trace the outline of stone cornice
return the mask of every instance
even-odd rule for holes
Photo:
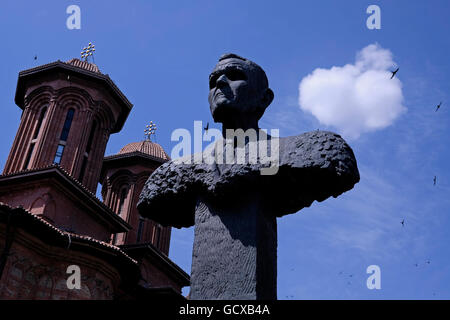
[[[70,174],[58,165],[54,164],[46,167],[16,172],[4,175],[0,175],[0,183],[5,183],[10,184],[14,181],[21,180],[40,180],[49,177],[53,177],[57,179],[66,187],[79,196],[85,201],[85,205],[91,206],[93,210],[91,211],[96,213],[110,224],[120,232],[127,232],[132,228],[128,223],[121,218],[78,181],[73,178]]]
[[[84,252],[106,261],[110,263],[119,270],[122,280],[132,284],[137,282],[140,274],[138,262],[128,255],[118,247],[91,237],[64,231],[54,226],[40,217],[28,211],[21,207],[12,208],[6,204],[0,202],[0,223],[7,223],[8,219],[13,226],[20,228],[33,235],[48,244],[65,248],[69,250]]]
[[[159,264],[165,271],[169,271],[182,286],[188,286],[190,283],[190,278],[188,274],[177,265],[168,257],[150,243],[138,243],[140,244],[122,245],[120,247],[121,249],[131,256],[135,258],[142,258],[147,257],[152,263]]]
[[[51,72],[58,70],[63,70],[71,74],[75,74],[83,76],[87,78],[95,80],[105,85],[110,91],[124,110],[121,114],[113,131],[116,132],[120,131],[129,113],[133,106],[123,93],[120,90],[111,79],[108,74],[104,74],[92,71],[58,60],[58,61],[39,66],[19,72],[19,75],[16,89],[15,102],[22,110],[24,106],[26,80],[39,74]]]

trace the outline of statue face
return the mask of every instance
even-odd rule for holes
[[[230,118],[242,116],[252,116],[255,112],[261,102],[261,95],[263,91],[257,86],[258,82],[255,78],[255,73],[251,71],[244,61],[234,58],[230,58],[221,61],[217,64],[210,76],[209,86],[210,88],[208,100],[210,104],[210,109],[213,117],[216,122],[223,122]]]

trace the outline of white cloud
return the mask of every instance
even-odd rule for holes
[[[391,74],[390,70],[395,64],[392,59],[392,54],[389,50],[381,48],[378,44],[371,44],[361,50],[356,56],[355,64],[349,64],[339,67],[334,66],[330,69],[317,68],[310,74],[302,79],[299,85],[299,105],[302,110],[312,113],[321,124],[334,127],[342,134],[348,138],[355,139],[359,137],[361,133],[382,129],[392,124],[397,117],[407,109],[403,105],[402,82],[396,77],[390,80]]]

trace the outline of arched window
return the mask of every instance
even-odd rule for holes
[[[111,241],[112,244],[115,245],[117,241],[117,233],[114,233]]]
[[[38,121],[37,125],[34,132],[33,139],[37,139],[38,136],[44,119],[47,111],[47,106],[45,106],[41,111]]]
[[[155,229],[153,243],[155,247],[159,248],[160,244],[162,227],[158,224],[156,226],[155,224]]]
[[[73,109],[69,109],[67,113],[63,128],[60,139],[62,141],[67,141],[67,140],[71,126],[74,115],[75,110]]]
[[[44,106],[42,109],[37,122],[28,150],[23,167],[24,170],[28,168],[34,149],[37,137],[38,137],[41,127],[47,111],[47,106]]]
[[[35,143],[31,142],[29,147],[27,155],[25,159],[25,161],[23,167],[24,170],[28,168],[30,160],[34,150]]]
[[[119,201],[119,205],[117,213],[120,215],[122,215],[123,214],[125,209],[124,206],[127,194],[127,188],[125,187],[121,189]]]
[[[90,133],[88,139],[86,147],[86,150],[83,156],[83,159],[78,181],[82,182],[87,164],[94,137],[94,136],[96,129],[97,123],[94,121],[92,125]]]
[[[137,233],[137,242],[141,242],[142,238],[143,230],[144,226],[144,222],[145,222],[144,218],[140,217],[139,216],[139,221]]]
[[[95,120],[92,125],[88,140],[86,148],[86,153],[89,153],[91,149],[94,136],[96,129],[97,124]]]
[[[67,141],[71,126],[75,111],[75,110],[71,108],[71,109],[68,110],[64,124],[61,134],[59,143],[56,152],[55,157],[53,162],[56,164],[60,164],[65,147]]]

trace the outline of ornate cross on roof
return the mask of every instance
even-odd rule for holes
[[[81,53],[81,58],[84,58],[86,62],[88,61],[88,57],[91,56],[92,56],[93,59],[93,54],[95,51],[95,45],[93,45],[90,41],[88,45],[88,46],[83,48],[83,51]]]
[[[154,124],[151,120],[149,125],[146,125],[146,129],[144,131],[145,137],[146,135],[146,140],[150,141],[151,139],[151,135],[154,134],[155,134],[157,128],[155,123]]]

